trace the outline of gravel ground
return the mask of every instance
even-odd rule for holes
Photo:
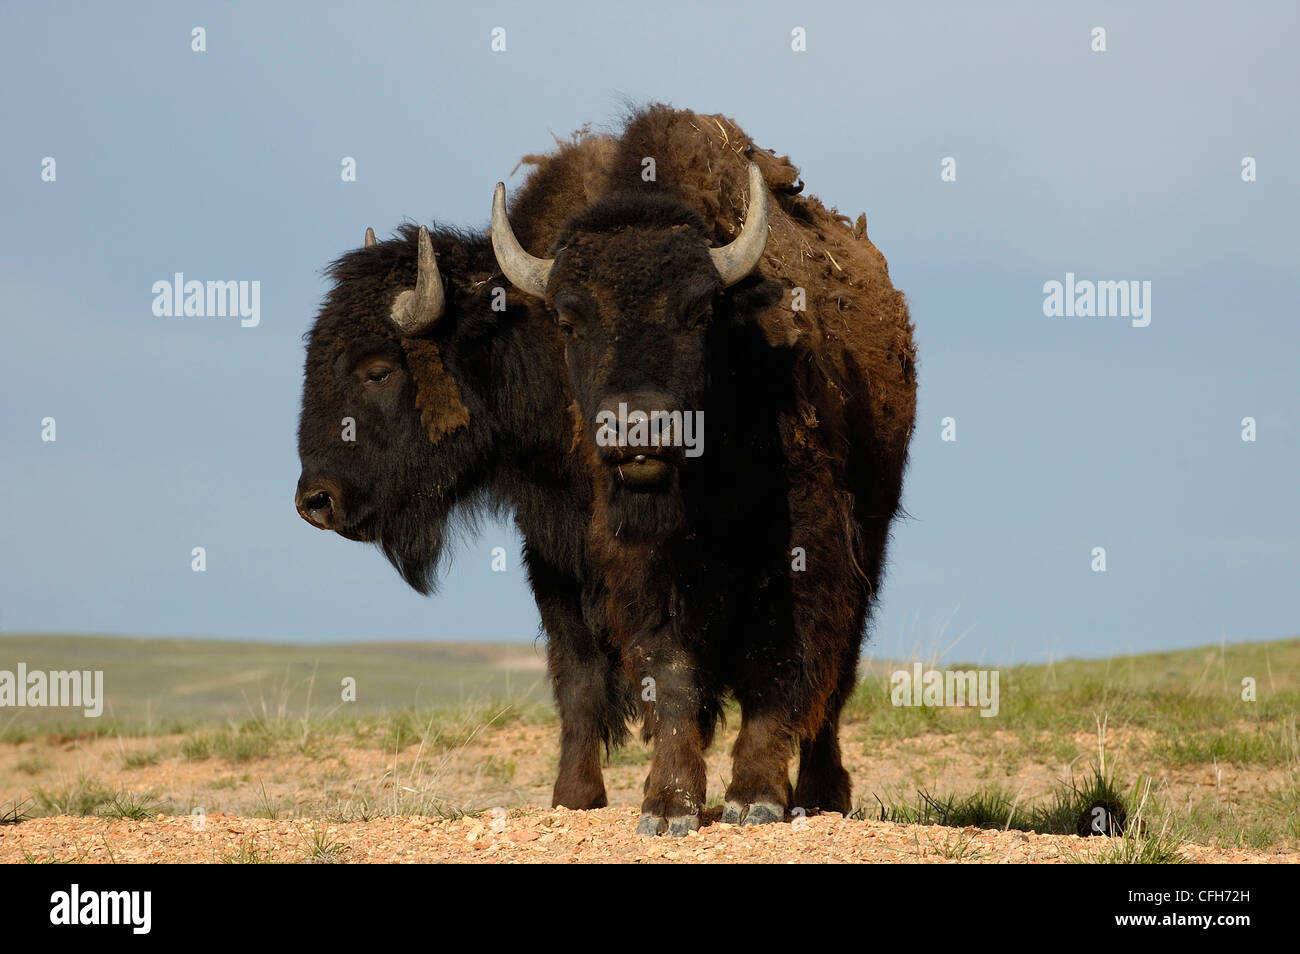
[[[1061,863],[1088,860],[1105,849],[1110,839],[935,827],[852,820],[831,813],[781,824],[744,829],[714,821],[685,839],[639,838],[632,833],[639,814],[636,808],[619,807],[586,812],[557,809],[533,809],[454,819],[400,816],[345,823],[209,815],[200,822],[191,817],[161,816],[145,821],[62,816],[36,819],[0,827],[0,863],[59,860],[92,863],[210,863],[223,861],[385,863],[391,862],[548,863]],[[1205,863],[1298,862],[1298,852],[1257,853],[1189,845],[1179,849],[1187,861]]]

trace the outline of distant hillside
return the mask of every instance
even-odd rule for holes
[[[323,716],[341,707],[342,680],[355,679],[356,701],[345,708],[351,714],[499,699],[549,701],[550,687],[545,671],[544,646],[434,643],[274,644],[234,641],[41,635],[0,635],[0,670],[14,671],[21,661],[30,670],[103,670],[105,708],[101,720],[85,719],[74,710],[50,708],[0,708],[0,738],[23,726],[76,731],[104,731],[95,722],[155,731],[168,725],[269,716]]]
[[[0,670],[14,670],[21,661],[31,670],[103,670],[105,703],[102,719],[84,719],[74,710],[51,708],[0,708],[0,739],[28,730],[100,733],[111,729],[152,732],[216,720],[361,714],[489,701],[550,702],[551,692],[544,666],[544,644],[415,643],[275,644],[233,641],[46,635],[0,635]],[[1051,664],[999,667],[1005,685],[1019,684],[1047,691],[1088,686],[1194,695],[1208,692],[1235,694],[1246,676],[1254,679],[1261,692],[1300,689],[1300,639],[1284,641],[1234,644],[1095,660],[1062,659]],[[874,659],[864,666],[864,677],[887,680],[890,672],[909,663]],[[356,702],[343,705],[340,693],[344,678],[356,679]],[[961,662],[945,661],[945,668],[978,668]]]

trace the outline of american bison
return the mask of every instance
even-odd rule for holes
[[[317,527],[378,546],[410,585],[423,594],[431,590],[451,518],[511,508],[525,541],[524,560],[549,641],[548,661],[561,721],[561,755],[553,804],[585,809],[607,804],[601,772],[601,748],[620,744],[635,705],[604,623],[605,594],[587,542],[592,490],[585,462],[575,450],[561,337],[539,303],[505,295],[487,234],[404,226],[392,240],[380,241],[367,229],[365,246],[341,256],[330,269],[334,284],[308,337],[299,437],[302,470],[295,501],[300,515]],[[545,249],[558,226],[598,179],[602,142],[590,140],[563,148],[539,163],[515,201],[529,211],[524,243]]]
[[[890,522],[897,515],[915,408],[915,354],[907,308],[860,217],[856,225],[801,192],[794,165],[758,147],[731,120],[655,106],[632,116],[616,146],[604,195],[566,222],[546,259],[527,252],[511,229],[500,184],[494,201],[492,237],[503,272],[518,289],[545,302],[562,332],[579,433],[597,486],[591,539],[608,587],[608,625],[631,678],[643,688],[645,735],[655,743],[638,833],[683,835],[699,826],[706,790],[704,757],[728,691],[743,712],[722,821],[750,825],[781,820],[792,807],[850,812],[852,794],[837,742],[840,710],[855,686],[861,638],[881,580]],[[699,412],[707,425],[703,454],[689,457],[680,446],[686,416]],[[798,781],[791,790],[788,764],[799,753]]]

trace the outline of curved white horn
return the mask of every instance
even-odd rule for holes
[[[769,206],[766,186],[758,166],[751,162],[749,166],[749,205],[741,233],[734,241],[723,247],[710,249],[711,258],[725,286],[731,286],[751,273],[761,260],[768,236]]]
[[[373,228],[367,227],[365,232],[364,247],[369,248],[376,246],[377,242]]]
[[[418,255],[417,278],[415,287],[401,292],[395,300],[392,310],[392,321],[405,335],[412,336],[423,333],[433,326],[443,314],[445,303],[445,295],[427,227],[421,226],[418,233]]]
[[[521,291],[534,297],[545,297],[550,272],[555,259],[543,259],[531,255],[520,245],[510,225],[505,209],[505,188],[503,183],[497,182],[494,194],[491,227],[491,240],[496,259],[507,279]]]

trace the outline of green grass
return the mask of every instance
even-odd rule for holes
[[[286,810],[267,794],[264,783],[259,783],[260,793],[257,806],[253,812],[253,817],[261,817],[276,821]]]
[[[201,760],[215,757],[234,762],[243,762],[267,757],[277,752],[290,736],[264,720],[254,719],[212,732],[202,732],[191,735],[181,744],[181,754],[189,760]]]
[[[15,799],[7,804],[0,804],[0,825],[16,824],[24,820],[28,817],[29,800],[24,800]]]
[[[1259,766],[1274,767],[1300,764],[1300,738],[1297,734],[1296,718],[1294,714],[1277,722],[1252,726],[1245,729],[1234,727],[1179,735],[1161,740],[1151,748],[1151,755],[1166,764],[1180,765],[1206,763],[1230,763],[1241,766]]]
[[[135,769],[149,767],[156,765],[162,760],[162,753],[156,750],[127,752],[123,757],[123,767],[130,769]]]
[[[407,707],[417,710],[458,705],[472,699],[514,699],[536,703],[549,703],[550,682],[535,662],[521,668],[522,661],[540,658],[532,644],[375,643],[295,645],[233,641],[56,635],[0,635],[0,669],[11,669],[21,660],[31,669],[103,670],[105,703],[103,716],[90,720],[71,710],[36,708],[0,712],[0,742],[20,743],[52,734],[77,737],[178,735],[218,724],[251,720],[285,721],[292,714],[311,718],[372,716]],[[342,701],[342,679],[356,679],[356,702]]]
[[[43,856],[24,850],[23,853],[23,863],[31,865],[40,864],[45,864],[49,865],[58,864],[69,864],[78,863],[81,859],[60,859],[54,856],[52,852],[47,851]]]
[[[1292,769],[1283,774],[1277,784],[1260,793],[1253,793],[1245,799],[1233,799],[1219,793],[1191,798],[1168,812],[1171,833],[1183,841],[1201,844],[1216,844],[1224,847],[1248,850],[1261,850],[1287,842],[1300,843],[1300,769]]]
[[[1126,758],[1148,778],[1181,779],[1206,767],[1233,768],[1236,778],[1245,773],[1273,773],[1261,778],[1262,792],[1224,794],[1177,804],[1165,796],[1145,809],[1150,822],[1159,824],[1169,839],[1244,848],[1268,848],[1300,840],[1300,729],[1300,641],[1220,646],[1107,660],[1066,660],[1046,665],[1009,667],[999,670],[999,714],[983,719],[975,709],[894,706],[890,698],[890,673],[910,665],[885,662],[870,666],[845,711],[844,738],[858,741],[869,754],[907,747],[908,741],[933,736],[953,737],[942,749],[953,757],[975,758],[985,763],[979,791],[892,797],[859,811],[894,819],[1069,832],[1084,799],[1131,801],[1134,791],[1107,790],[1093,777],[1076,787],[1072,779],[1030,806],[1019,804],[1005,788],[1027,765],[1072,766],[1086,754],[1077,738],[1103,721],[1127,738]],[[1243,678],[1254,679],[1255,697],[1243,699]],[[940,669],[979,669],[969,664],[943,663]],[[1141,849],[1159,854],[1160,840]]]
[[[1181,841],[1173,813],[1163,815],[1152,794],[1152,781],[1139,775],[1129,786],[1118,781],[1106,752],[1106,722],[1097,720],[1098,756],[1082,779],[1072,776],[1059,782],[1048,796],[1025,804],[999,787],[982,788],[970,794],[937,796],[921,790],[913,801],[876,801],[879,819],[896,823],[965,828],[1016,830],[1047,834],[1099,837],[1102,841],[1102,852],[1088,855],[1085,859],[1097,863],[1148,864],[1181,863],[1185,860],[1177,851]],[[942,856],[956,860],[964,860],[970,840],[930,847]],[[1152,831],[1152,818],[1161,819],[1159,829]],[[865,806],[854,814],[865,818]]]
[[[1088,859],[1089,863],[1106,864],[1182,864],[1187,862],[1179,853],[1177,843],[1162,836],[1148,837],[1133,836],[1111,840],[1099,854]]]
[[[1113,780],[1098,773],[1095,769],[1081,785],[1074,777],[1061,782],[1047,798],[1027,803],[1003,788],[990,786],[962,795],[953,794],[937,795],[921,789],[912,800],[900,800],[890,797],[888,801],[876,797],[875,818],[896,823],[1027,831],[1049,834],[1075,834],[1081,817],[1099,802],[1131,804],[1133,791],[1120,792]],[[866,818],[870,813],[865,804],[855,812],[855,817]]]
[[[926,835],[926,845],[930,851],[946,859],[958,862],[974,861],[985,856],[988,852],[980,850],[974,846],[974,834],[957,832],[945,836],[941,843],[934,836]],[[920,846],[920,839],[915,841]]]
[[[189,734],[180,745],[181,756],[191,760],[220,759],[236,764],[294,753],[315,759],[328,756],[339,741],[385,751],[402,751],[417,747],[425,754],[437,754],[461,747],[486,729],[519,724],[553,724],[556,720],[553,708],[528,700],[516,704],[480,702],[422,710],[401,710],[391,713],[366,716],[274,720],[258,718]],[[505,771],[505,763],[490,765],[489,773]]]
[[[319,864],[334,864],[343,862],[348,851],[349,847],[330,838],[327,832],[319,828],[314,828],[306,838],[306,859],[308,863]]]
[[[422,710],[405,709],[378,717],[348,720],[331,725],[332,730],[348,733],[357,744],[389,751],[400,751],[419,744],[428,752],[444,752],[461,746],[487,727],[499,728],[514,725],[544,725],[557,724],[557,716],[550,705],[525,700],[512,703],[474,701],[462,704]]]
[[[103,817],[141,821],[156,816],[160,810],[157,797],[152,793],[139,793],[115,792],[107,803],[98,813]]]
[[[922,789],[913,801],[882,801],[877,795],[878,819],[897,823],[1028,831],[1049,834],[1085,834],[1086,818],[1094,818],[1097,805],[1119,805],[1125,811],[1138,804],[1146,806],[1150,785],[1139,778],[1126,790],[1116,781],[1112,766],[1108,766],[1105,738],[1107,725],[1099,719],[1096,726],[1098,755],[1081,781],[1072,774],[1058,783],[1048,797],[1027,803],[998,786],[986,787],[965,795],[936,796]],[[866,807],[860,807],[855,815],[865,817]],[[1106,833],[1113,833],[1109,821],[1105,828]],[[1104,829],[1093,827],[1100,834]]]
[[[934,795],[924,790],[917,792],[914,801],[893,800],[881,801],[877,798],[878,811],[875,816],[880,820],[903,824],[933,825],[960,828],[970,827],[985,828],[1025,828],[1025,823],[1015,810],[1014,800],[1000,788],[987,788],[963,796],[951,795]],[[869,817],[865,808],[860,808],[853,814],[860,819]]]
[[[143,820],[157,814],[162,809],[153,793],[134,793],[118,789],[110,789],[95,779],[81,774],[75,782],[55,788],[36,787],[33,793],[37,816],[67,815],[72,816],[96,816],[117,819]]]
[[[252,836],[242,840],[239,848],[236,852],[220,856],[219,860],[224,864],[272,864],[281,863],[272,859],[272,852],[269,843],[264,850]]]
[[[1175,727],[1184,732],[1220,731],[1238,723],[1271,731],[1300,711],[1300,689],[1263,690],[1255,703],[1242,702],[1237,691],[1222,692],[1215,687],[1176,690],[1147,684],[1107,683],[1089,678],[1071,686],[1045,686],[1042,672],[1018,667],[1000,671],[999,715],[983,719],[974,709],[893,706],[888,680],[869,673],[845,708],[845,720],[867,723],[871,736],[880,739],[908,738],[929,733],[991,732],[1010,729],[1020,732],[1045,732],[1060,735],[1090,730],[1094,713],[1107,712],[1113,724],[1160,731]],[[1288,750],[1285,738],[1251,751],[1250,755],[1275,761]],[[962,664],[952,664],[949,669],[975,668]]]
[[[1173,830],[1172,821],[1167,818],[1157,827],[1147,822],[1145,793],[1143,799],[1130,809],[1135,819],[1120,836],[1102,839],[1101,851],[1086,857],[1086,863],[1103,864],[1184,864],[1187,860],[1179,851],[1180,841]]]
[[[97,781],[82,774],[75,782],[56,788],[35,787],[34,794],[38,812],[42,815],[56,815],[87,816],[96,814],[100,809],[111,802],[115,794]]]

